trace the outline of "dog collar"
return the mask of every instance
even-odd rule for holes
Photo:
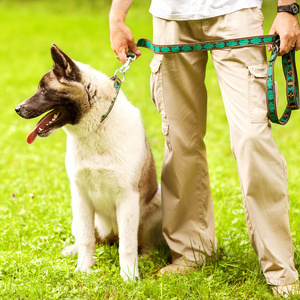
[[[119,79],[115,74],[112,78],[111,76],[111,80],[115,81],[114,82],[115,93],[112,100],[107,112],[101,116],[101,122],[108,116],[112,109],[114,105],[120,90],[121,85],[122,81],[123,80]]]

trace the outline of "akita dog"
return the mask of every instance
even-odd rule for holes
[[[116,94],[115,81],[89,66],[73,60],[52,43],[51,50],[54,66],[41,80],[36,94],[26,100],[16,107],[16,111],[21,117],[28,119],[36,117],[48,112],[39,122],[27,138],[28,143],[32,143],[37,136],[46,137],[62,126],[67,134],[66,167],[71,187],[73,217],[72,232],[75,238],[75,244],[67,247],[62,251],[63,255],[78,254],[78,262],[76,270],[89,271],[94,262],[95,242],[110,242],[119,241],[120,274],[125,279],[133,279],[138,277],[138,246],[144,253],[163,241],[161,226],[161,199],[160,186],[157,182],[155,165],[145,133],[139,110],[128,102],[124,94],[120,91],[113,109],[109,109],[112,101]],[[101,116],[106,116],[109,110],[109,115],[101,123]]]

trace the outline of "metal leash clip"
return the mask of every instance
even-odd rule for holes
[[[126,72],[129,68],[130,67],[129,64],[136,59],[136,55],[133,53],[129,52],[128,54],[127,52],[127,60],[125,64],[120,68],[115,71],[114,75],[115,77],[118,72],[122,74],[123,74],[123,78],[121,79],[120,79],[122,83],[125,79],[125,74]]]

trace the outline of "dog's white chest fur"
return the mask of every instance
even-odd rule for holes
[[[107,216],[116,226],[116,206],[121,201],[126,190],[133,185],[137,185],[141,174],[141,166],[145,157],[144,148],[140,141],[145,141],[145,137],[141,128],[132,128],[133,131],[127,132],[122,132],[124,127],[128,127],[128,123],[123,125],[122,122],[116,122],[119,128],[113,132],[114,136],[108,136],[106,131],[95,134],[91,133],[86,137],[80,137],[68,136],[67,148],[66,165],[71,183],[73,182],[85,195],[85,199],[89,199],[92,203],[96,213],[100,215]],[[129,116],[133,117],[132,112]],[[132,118],[128,122],[132,122]]]
[[[90,201],[96,213],[110,222],[115,234],[117,229],[116,208],[120,203],[129,188],[137,187],[141,174],[143,162],[146,158],[145,147],[145,136],[138,111],[129,102],[124,102],[121,95],[120,103],[116,103],[115,107],[111,117],[117,118],[112,125],[119,126],[114,129],[109,127],[112,124],[106,125],[104,129],[100,128],[95,132],[91,131],[88,135],[74,135],[74,131],[68,134],[66,162],[67,171],[72,185],[76,186],[75,189],[80,189],[80,193],[84,194],[85,201]],[[119,106],[122,106],[122,118],[118,118],[117,110],[119,110]],[[124,111],[125,107],[127,112]]]
[[[116,203],[120,202],[119,198],[121,193],[121,189],[118,180],[116,172],[113,170],[106,169],[101,169],[96,170],[90,169],[82,169],[77,172],[75,180],[78,180],[81,191],[86,194],[88,199],[90,199],[97,214],[109,217],[114,223],[116,226]]]

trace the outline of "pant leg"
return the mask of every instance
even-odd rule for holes
[[[152,97],[162,117],[162,130],[165,135],[165,152],[162,170],[163,228],[163,232],[172,254],[173,263],[184,264],[203,263],[207,256],[212,256],[216,243],[214,221],[214,214],[210,187],[205,145],[203,140],[206,132],[206,115],[207,97],[204,82],[207,53],[200,53],[165,55],[156,55],[151,63],[152,75]],[[154,43],[167,44],[195,42],[199,33],[195,22],[175,22],[154,18]]]
[[[249,235],[251,243],[258,256],[263,271],[268,283],[276,285],[292,283],[298,276],[293,259],[294,254],[291,234],[289,224],[289,198],[287,184],[287,173],[285,160],[281,155],[271,135],[271,126],[267,119],[266,88],[267,69],[265,47],[259,47],[212,51],[213,61],[217,74],[223,98],[230,129],[232,150],[237,162]],[[206,34],[212,38],[216,38],[221,34],[223,38],[250,36],[263,34],[262,29],[263,18],[261,12],[258,8],[242,10],[241,11],[211,20],[207,23]]]

